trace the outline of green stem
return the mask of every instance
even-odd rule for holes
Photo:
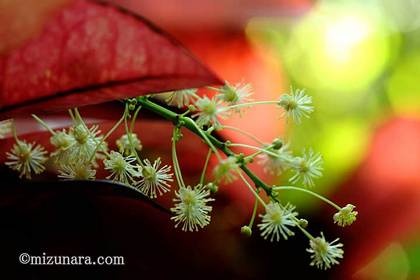
[[[203,186],[205,178],[205,175],[208,165],[211,155],[212,151],[213,150],[209,149],[208,154],[207,154],[203,170],[201,174],[200,181],[200,185],[202,185]]]
[[[49,127],[47,123],[34,114],[32,114],[32,117],[45,128],[53,135],[57,134]]]
[[[175,127],[173,131],[172,144],[172,157],[175,175],[179,187],[184,187],[185,189],[185,184],[183,180],[182,175],[177,157],[176,146],[176,142],[177,136],[179,132],[179,128],[177,127]]]
[[[127,120],[128,114],[125,114],[124,121],[125,131],[127,135],[131,150],[132,154],[134,154],[138,163],[139,163],[142,168],[146,167],[145,166],[138,154],[133,143],[132,136],[128,126],[128,122]],[[125,105],[125,110],[128,111],[128,104]]]
[[[245,160],[252,159],[261,154],[265,152],[264,151],[260,151],[262,150],[258,151],[252,154],[245,157]]]
[[[226,146],[224,142],[221,141],[212,135],[202,131],[198,130],[193,120],[189,118],[180,116],[176,113],[171,111],[166,108],[159,105],[151,101],[146,97],[142,96],[137,98],[137,100],[143,107],[145,109],[159,115],[164,118],[171,121],[176,125],[177,125],[182,121],[184,127],[185,127],[203,139],[202,134],[205,134],[207,138],[212,144],[215,147],[222,151],[225,155],[230,156],[238,156]],[[254,183],[256,187],[264,189],[268,196],[272,195],[271,194],[271,187],[266,184],[248,168],[245,164],[241,164],[240,167],[245,173]]]
[[[305,189],[292,186],[274,186],[273,189],[274,191],[279,190],[294,190],[306,193],[318,198],[319,199],[329,204],[338,210],[342,210],[340,209],[342,208],[335,203],[321,195],[318,194],[312,191]]]
[[[257,151],[265,153],[270,155],[274,157],[278,157],[279,155],[272,152],[266,149],[250,145],[237,143],[231,143],[227,145],[233,147],[242,147],[257,150]]]
[[[137,120],[138,114],[141,109],[141,106],[139,106],[136,110],[132,118],[130,126],[130,132],[132,133],[134,132],[134,128],[136,120]]]
[[[252,187],[246,179],[242,174],[241,171],[237,171],[237,173],[238,173],[240,177],[250,190],[258,201],[265,207],[267,206],[266,204],[261,198],[258,194]]]
[[[12,133],[13,137],[18,144],[20,141],[17,135],[15,123],[15,122],[13,119],[11,126]]]
[[[304,235],[308,237],[308,239],[313,240],[316,238],[299,224],[299,220],[295,217],[293,217],[296,225],[304,234]]]
[[[252,214],[251,219],[248,225],[251,229],[252,227],[256,216],[258,205],[258,199],[256,198],[255,200]]]
[[[119,120],[107,133],[104,137],[101,138],[100,142],[96,145],[95,149],[92,154],[88,162],[90,163],[91,162],[94,160],[96,153],[100,146],[121,124],[124,120],[126,116],[127,112],[126,110],[125,110],[122,117]]]
[[[235,131],[240,133],[248,137],[256,142],[261,145],[265,145],[265,143],[260,140],[256,137],[250,133],[247,132],[235,127],[231,126],[222,125],[221,129],[227,129]]]
[[[76,120],[80,121],[81,125],[82,123],[84,127],[88,129],[86,124],[83,119],[78,109],[79,108],[74,108],[75,118]]]
[[[276,101],[257,101],[255,102],[251,102],[238,104],[229,106],[224,108],[225,111],[239,108],[248,107],[256,105],[269,104],[277,104],[280,102]]]
[[[73,113],[71,108],[70,110],[69,108],[68,112],[73,122],[75,122],[75,118]]]
[[[187,117],[184,117],[185,120],[187,120],[192,123],[192,124],[196,129],[202,138],[207,144],[215,154],[219,161],[222,161],[222,159],[218,151],[211,141],[209,139],[205,132],[199,127],[198,126],[193,120]]]

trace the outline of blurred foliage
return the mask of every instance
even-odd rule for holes
[[[294,152],[306,147],[312,147],[324,155],[324,177],[317,182],[316,191],[325,194],[331,194],[351,175],[365,157],[376,128],[381,123],[398,116],[420,118],[420,86],[418,80],[420,70],[420,0],[350,0],[348,1],[318,1],[310,11],[299,18],[254,18],[247,26],[247,36],[256,44],[262,44],[277,54],[276,60],[281,61],[286,76],[294,87],[305,88],[314,99],[315,111],[311,118],[298,126],[289,124],[286,138],[291,140]],[[396,240],[379,253],[372,261],[355,275],[357,279],[418,279],[420,275],[420,239],[416,237],[409,241]],[[319,202],[303,194],[292,192],[284,192],[283,197],[291,200],[309,213],[309,210],[319,206]],[[284,178],[280,178],[278,184],[287,184]]]
[[[311,10],[300,18],[255,18],[249,22],[246,32],[249,37],[255,44],[263,44],[274,50],[282,64],[292,86],[305,88],[313,97],[316,110],[311,119],[298,126],[290,126],[287,138],[292,140],[292,146],[295,151],[311,146],[323,154],[325,162],[325,176],[317,182],[317,192],[329,193],[346,178],[364,157],[375,126],[380,122],[396,113],[420,112],[420,87],[417,82],[420,72],[419,30],[420,23],[414,11],[420,11],[420,3],[408,0],[397,1],[379,0],[366,1],[358,0],[349,1],[318,1]],[[302,207],[311,208],[317,202],[303,194],[287,193],[283,194]],[[279,184],[286,181],[281,178]]]

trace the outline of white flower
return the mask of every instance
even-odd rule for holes
[[[237,177],[233,173],[239,169],[239,165],[236,158],[232,156],[231,156],[227,158],[219,162],[219,163],[214,169],[213,173],[216,180],[218,182],[224,181],[226,183],[230,183],[234,181]]]
[[[50,137],[50,143],[56,147],[56,149],[61,150],[65,150],[67,149],[74,144],[75,144],[76,140],[74,137],[68,134],[64,128],[62,131],[58,131]]]
[[[310,96],[306,95],[304,89],[297,89],[295,90],[291,89],[291,94],[286,94],[281,96],[279,101],[279,105],[286,111],[282,114],[288,118],[292,118],[295,123],[300,123],[302,117],[309,117],[309,114],[313,112],[314,109],[312,105],[312,99]]]
[[[47,160],[45,149],[40,145],[35,145],[35,143],[28,143],[25,141],[18,140],[14,145],[10,152],[7,152],[7,159],[9,160],[5,164],[14,170],[20,172],[19,178],[25,176],[25,178],[30,179],[31,177],[31,173],[40,174],[46,169],[44,165]]]
[[[132,164],[137,160],[134,156],[129,156],[125,157],[121,154],[112,150],[109,155],[109,159],[105,159],[104,162],[105,169],[111,172],[111,175],[105,178],[115,181],[130,185],[130,184],[135,182],[135,177],[140,177],[141,173],[140,166]]]
[[[234,85],[233,85],[226,81],[224,86],[223,86],[219,88],[215,88],[213,89],[220,93],[215,96],[218,98],[222,101],[227,103],[230,105],[234,105],[243,103],[248,102],[250,101],[249,97],[253,94],[252,93],[253,90],[250,84],[238,83]]]
[[[54,147],[55,145],[55,149],[56,150],[51,153],[51,158],[52,156],[57,164],[61,165],[67,163],[68,154],[67,152],[69,148],[75,144],[76,144],[76,141],[73,136],[69,135],[64,128],[62,131],[58,131],[50,137],[50,142]]]
[[[356,219],[356,217],[358,213],[357,211],[354,211],[355,206],[351,204],[347,204],[345,207],[341,208],[341,210],[333,215],[334,223],[336,223],[340,226],[345,227],[343,226],[351,225]]]
[[[162,93],[153,95],[153,97],[163,101],[167,104],[171,106],[175,106],[179,108],[182,108],[189,105],[193,96],[197,93],[197,89],[186,89],[184,90],[180,90],[169,92]]]
[[[125,155],[130,155],[132,154],[132,150],[131,145],[129,139],[129,135],[127,134],[123,134],[116,142],[116,144],[119,149],[119,152]],[[142,150],[142,146],[141,142],[138,138],[137,134],[133,133],[130,133],[131,137],[131,141],[135,149],[135,150],[140,151]]]
[[[293,157],[291,152],[289,149],[289,144],[284,144],[278,149],[270,149],[270,152],[276,154],[276,156],[268,153],[264,153],[258,156],[258,164],[262,165],[265,172],[270,174],[279,176],[280,175],[291,167],[291,162],[293,162]]]
[[[311,258],[312,260],[310,264],[311,266],[316,265],[318,269],[323,269],[325,270],[331,267],[331,265],[340,263],[336,260],[343,258],[344,251],[342,250],[343,244],[339,243],[334,245],[339,239],[336,239],[330,243],[326,241],[324,236],[321,231],[321,237],[318,237],[310,241],[310,248],[307,249],[307,252],[312,253]]]
[[[207,226],[210,222],[211,218],[209,214],[212,210],[212,207],[207,205],[207,203],[215,199],[209,198],[210,194],[209,190],[198,185],[193,190],[190,186],[184,187],[180,187],[179,191],[175,192],[176,197],[173,201],[175,202],[175,207],[171,208],[171,211],[176,215],[170,218],[175,222],[175,228],[182,224],[182,231],[198,231],[198,229]]]
[[[80,162],[75,162],[70,164],[62,165],[61,164],[60,169],[58,169],[59,174],[58,177],[63,179],[72,180],[93,180],[95,179],[96,171],[97,170],[93,169],[91,165],[86,163],[87,162],[82,162],[78,161]]]
[[[293,168],[295,173],[289,180],[290,182],[295,183],[302,181],[304,186],[310,187],[314,187],[314,179],[322,176],[322,172],[323,168],[322,166],[323,162],[322,158],[320,154],[315,154],[310,148],[309,152],[304,151],[302,157],[296,157],[293,163]]]
[[[142,178],[138,181],[137,186],[142,193],[151,198],[156,198],[158,193],[162,195],[170,190],[170,186],[168,182],[172,182],[173,181],[172,177],[171,168],[170,166],[166,165],[160,168],[161,162],[161,158],[157,158],[153,164],[147,159],[144,160],[145,165],[142,170]]]
[[[280,240],[280,234],[286,241],[288,238],[288,236],[293,236],[295,233],[288,228],[296,226],[294,219],[298,214],[298,213],[294,211],[295,207],[290,204],[285,205],[287,206],[282,206],[278,203],[274,202],[270,202],[266,207],[266,213],[263,215],[258,215],[262,218],[262,222],[258,226],[261,231],[261,236],[265,239],[271,236],[270,240],[271,242],[275,240],[278,241]]]
[[[196,123],[200,127],[213,125],[216,128],[220,127],[220,123],[218,119],[219,117],[223,118],[225,116],[226,110],[222,107],[220,102],[214,96],[211,100],[207,96],[203,96],[205,97],[199,98],[195,103],[196,108],[197,106],[198,112],[192,115],[192,117],[197,117]]]
[[[98,126],[94,125],[89,128],[83,123],[80,123],[70,128],[69,135],[73,138],[75,142],[69,148],[65,150],[65,157],[68,163],[71,163],[75,161],[89,161],[91,158],[93,153],[95,152],[94,159],[103,157],[100,153],[107,150],[106,142],[101,142],[102,136],[98,136],[100,133]],[[100,143],[100,146],[97,150],[97,147]]]
[[[1,121],[0,122],[0,139],[1,139],[5,138],[6,135],[12,132],[12,119],[7,120]]]

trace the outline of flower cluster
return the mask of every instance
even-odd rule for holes
[[[251,101],[253,89],[249,84],[225,82],[223,86],[217,88],[209,87],[216,94],[212,96],[200,95],[196,89],[187,89],[134,98],[125,101],[125,109],[120,120],[104,135],[100,132],[98,125],[87,125],[76,108],[69,111],[73,122],[70,127],[54,131],[42,120],[34,115],[34,118],[51,132],[50,142],[52,150],[48,159],[48,151],[40,145],[20,140],[11,121],[0,122],[0,138],[12,133],[16,142],[8,154],[6,165],[18,172],[20,177],[30,179],[32,174],[39,174],[46,170],[45,164],[49,158],[59,178],[67,180],[93,180],[101,176],[100,167],[106,172],[105,178],[155,200],[170,191],[175,180],[178,187],[174,194],[171,220],[176,228],[180,227],[184,231],[197,231],[209,225],[211,218],[213,196],[228,183],[241,179],[244,187],[256,198],[249,224],[242,226],[240,231],[247,236],[252,236],[254,220],[259,217],[260,221],[257,225],[261,237],[272,242],[279,242],[295,235],[295,231],[300,230],[309,238],[311,260],[310,264],[324,270],[336,264],[343,256],[342,244],[337,239],[332,242],[326,241],[323,233],[318,237],[314,237],[307,231],[308,221],[299,217],[296,207],[289,203],[280,202],[279,192],[289,190],[299,191],[318,198],[339,210],[333,217],[333,222],[343,227],[350,225],[356,220],[357,212],[352,204],[341,207],[324,197],[305,187],[314,187],[316,179],[322,176],[323,162],[321,155],[310,149],[304,149],[300,155],[294,155],[289,144],[277,138],[267,145],[251,134],[240,129],[222,125],[222,120],[234,114],[242,114],[244,109],[259,105],[273,105],[281,108],[285,117],[299,123],[313,112],[312,99],[302,90],[296,89],[274,101]],[[172,166],[163,163],[159,157],[154,161],[143,157],[143,145],[135,131],[136,119],[140,109],[147,110],[171,120],[174,125],[172,141]],[[175,147],[182,141],[182,129],[189,129],[202,139],[209,149],[199,181],[194,186],[185,185]],[[247,165],[255,160],[263,167],[264,172],[277,176],[290,174],[289,183],[297,186],[271,186],[262,181]],[[247,136],[253,141],[258,142],[258,146],[224,141],[214,132],[223,129],[232,129]],[[124,134],[117,136],[115,143],[107,143],[108,138],[123,123],[125,128]],[[213,155],[217,160],[211,176],[207,177],[207,169]],[[251,149],[252,153],[236,153],[236,147]],[[265,212],[258,215],[258,205],[263,206]],[[266,196],[260,195],[261,190],[265,192]],[[171,107],[178,107],[173,112]]]

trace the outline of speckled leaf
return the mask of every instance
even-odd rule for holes
[[[48,20],[43,20],[41,28],[15,47],[0,54],[0,119],[31,112],[58,111],[72,107],[96,104],[111,100],[174,89],[198,87],[205,85],[219,83],[219,79],[172,39],[139,16],[115,6],[94,1],[82,0],[72,0],[50,14]]]

